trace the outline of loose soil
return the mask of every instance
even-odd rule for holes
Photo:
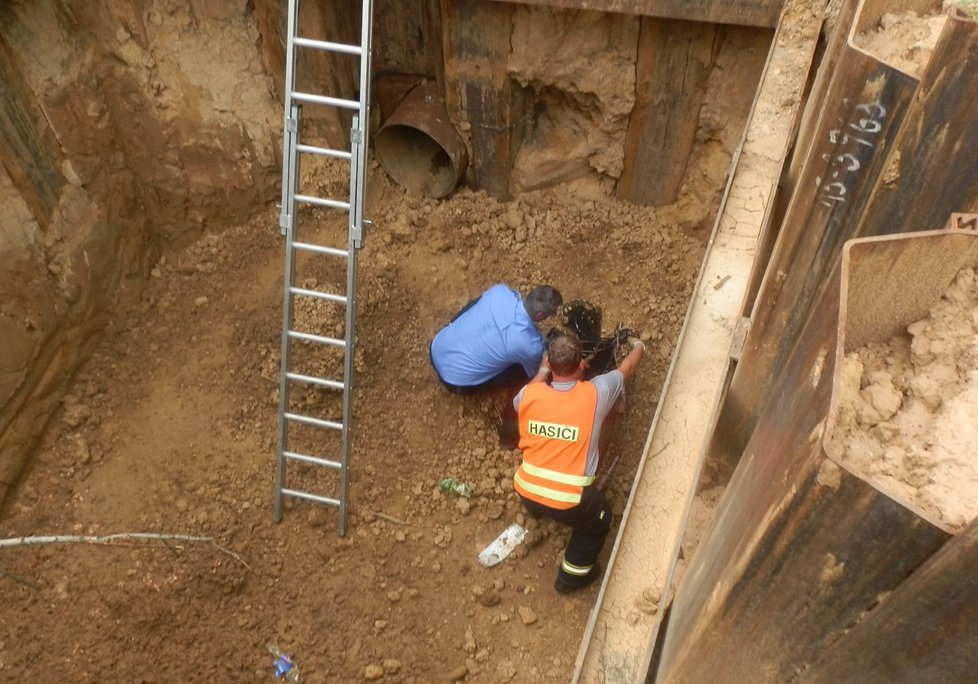
[[[878,26],[871,30],[861,32],[855,38],[856,45],[877,58],[919,79],[930,59],[947,19],[948,13],[958,8],[973,17],[975,3],[971,0],[945,0],[940,10],[932,13],[921,14],[911,11],[903,13],[884,13]]]
[[[620,321],[643,332],[650,351],[628,390],[627,407],[607,453],[624,455],[608,486],[617,514],[622,511],[704,248],[702,233],[717,205],[705,202],[665,224],[654,210],[615,202],[595,185],[581,184],[539,191],[507,204],[464,189],[442,203],[408,196],[373,168],[368,213],[374,222],[360,261],[356,402],[348,536],[336,535],[337,509],[289,500],[280,525],[272,521],[281,317],[282,243],[273,206],[248,224],[204,235],[186,250],[165,255],[136,304],[115,316],[104,340],[63,401],[63,414],[6,507],[2,536],[146,532],[207,535],[242,557],[249,567],[207,546],[193,544],[13,547],[0,552],[4,607],[0,620],[0,680],[28,677],[45,681],[271,681],[270,642],[293,653],[307,683],[383,677],[390,681],[567,681],[596,588],[564,599],[551,588],[568,532],[556,526],[525,520],[510,483],[520,454],[498,448],[492,398],[451,396],[437,382],[427,358],[427,341],[466,301],[497,281],[521,288],[544,282],[603,307],[606,331]],[[530,540],[500,566],[485,570],[476,561],[478,552],[513,520],[531,528]],[[342,313],[301,302],[296,308],[296,329],[342,337]],[[343,245],[344,219],[315,210],[303,219],[301,240]],[[344,276],[318,259],[299,261],[297,283],[342,293]],[[339,169],[308,166],[302,185],[323,197],[344,193]],[[291,405],[311,415],[337,417],[338,399],[318,390],[296,391]],[[288,484],[334,496],[337,482],[293,466]],[[339,356],[296,352],[299,369],[330,375]],[[436,485],[445,476],[463,480],[475,489],[470,500],[447,496]],[[297,441],[327,457],[331,444],[296,431]]]
[[[909,326],[906,333],[884,343],[870,344],[847,355],[843,369],[839,419],[846,463],[856,471],[958,532],[978,515],[978,465],[974,459],[978,448],[978,281],[972,268],[961,272],[928,317]]]

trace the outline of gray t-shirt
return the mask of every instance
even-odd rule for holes
[[[600,431],[604,420],[614,404],[621,394],[624,387],[624,375],[617,369],[593,378],[589,381],[596,386],[597,394],[597,402],[587,455],[585,475],[590,476],[595,474],[599,459],[599,451]],[[576,385],[576,381],[569,382],[555,382],[550,386],[557,391],[568,391]],[[519,391],[512,403],[518,413],[525,388]]]

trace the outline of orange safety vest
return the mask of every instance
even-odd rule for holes
[[[585,475],[587,456],[597,404],[597,389],[591,382],[577,382],[570,390],[559,391],[544,383],[534,383],[525,387],[519,409],[520,448],[523,452],[523,460],[514,477],[514,487],[521,496],[555,509],[568,509],[580,503],[584,487],[592,484],[594,477]]]

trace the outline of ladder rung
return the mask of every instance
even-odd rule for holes
[[[341,463],[336,461],[310,456],[294,452],[286,451],[282,455],[291,459],[316,465],[338,469],[342,467]]]
[[[301,102],[305,102],[355,110],[360,110],[360,102],[353,100],[348,100],[344,99],[293,91],[291,94],[291,99]]]
[[[339,249],[298,242],[293,242],[292,244],[293,248],[301,250],[313,252],[326,255],[348,258],[349,254],[348,251]]]
[[[345,341],[341,339],[322,336],[291,330],[287,333],[290,338],[313,342],[325,345],[341,347],[345,347]]]
[[[342,304],[346,304],[347,300],[345,296],[328,293],[296,287],[291,287],[289,291],[293,294],[315,298]]]
[[[344,210],[348,211],[350,207],[349,203],[336,200],[319,198],[311,196],[296,194],[294,197],[295,201],[312,205]]]
[[[286,373],[287,378],[294,381],[306,383],[338,390],[343,390],[345,386],[342,382],[314,377],[290,372]]]
[[[362,50],[361,46],[322,41],[299,37],[295,37],[293,41],[295,45],[333,52],[356,55],[362,54]]]
[[[297,144],[296,149],[301,152],[323,156],[347,160],[351,160],[352,156],[351,152],[342,150],[337,150],[302,144]]]
[[[284,418],[288,420],[324,428],[339,430],[343,430],[343,425],[337,422],[325,420],[307,416],[289,413],[284,413]]]
[[[281,494],[298,498],[310,500],[330,505],[337,506],[341,505],[339,499],[321,496],[301,491],[282,488]]]

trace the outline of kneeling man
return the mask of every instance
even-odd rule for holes
[[[604,493],[593,484],[600,456],[598,448],[602,424],[623,390],[625,380],[633,375],[644,353],[644,344],[638,340],[632,341],[633,347],[618,368],[587,381],[582,380],[585,369],[580,342],[572,335],[560,334],[549,341],[543,365],[528,385],[519,392],[512,403],[518,412],[519,446],[523,453],[523,460],[514,477],[514,486],[529,513],[535,516],[546,516],[573,529],[555,583],[555,590],[565,594],[587,586],[597,579],[600,571],[595,562],[602,548],[612,521],[612,513]],[[553,376],[551,384],[546,382],[551,371]]]

